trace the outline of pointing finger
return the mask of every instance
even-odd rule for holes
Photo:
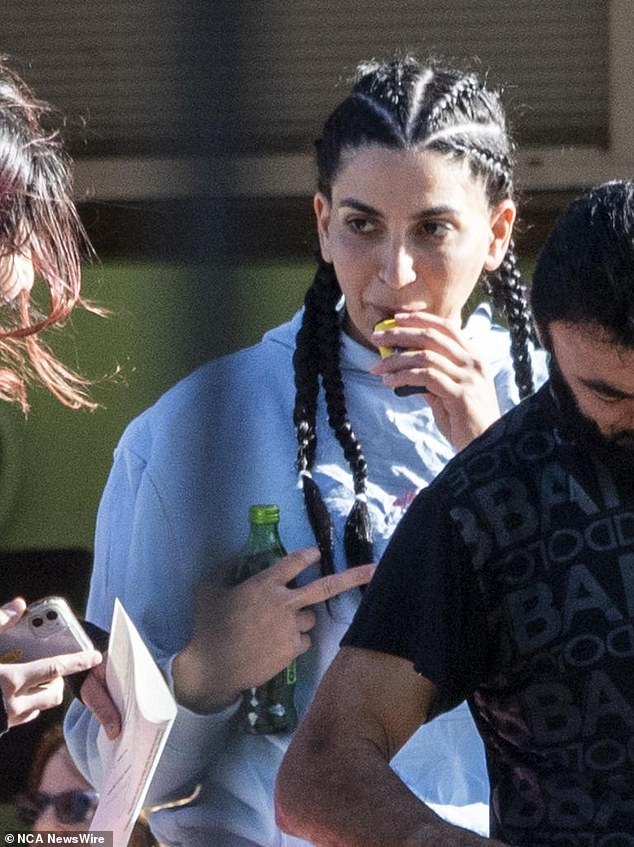
[[[317,563],[320,558],[320,553],[318,547],[312,546],[297,550],[281,559],[268,569],[268,573],[284,584],[288,583],[309,567]]]
[[[351,568],[343,572],[337,573],[320,578],[299,589],[294,590],[296,605],[300,608],[328,600],[348,590],[367,584],[371,579],[376,568],[376,564],[369,564]]]

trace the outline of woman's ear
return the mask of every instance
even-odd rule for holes
[[[507,251],[512,234],[517,212],[515,203],[509,198],[500,202],[491,212],[490,224],[491,234],[487,256],[484,266],[485,271],[494,271],[500,266]]]
[[[326,196],[320,192],[317,192],[314,197],[313,204],[317,225],[321,254],[325,262],[332,262],[330,247],[329,232],[330,222],[331,206],[330,202]]]

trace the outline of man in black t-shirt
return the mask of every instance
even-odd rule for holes
[[[536,847],[634,847],[634,182],[612,182],[588,192],[566,210],[541,253],[534,275],[532,305],[541,340],[551,355],[549,383],[470,444],[413,503],[395,533],[351,627],[281,768],[278,785],[278,816],[283,828],[318,845],[408,845],[478,845],[488,840],[442,821],[403,785],[387,763],[419,725],[467,699],[484,742],[491,784],[491,833],[498,843]]]

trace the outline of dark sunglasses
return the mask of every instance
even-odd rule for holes
[[[87,822],[96,808],[98,801],[98,795],[93,789],[67,791],[59,794],[47,794],[39,792],[32,794],[18,794],[15,799],[15,808],[18,819],[26,825],[32,825],[49,805],[53,806],[55,814],[59,822],[67,824],[79,824]]]

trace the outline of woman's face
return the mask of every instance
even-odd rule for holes
[[[464,162],[450,160],[436,152],[394,150],[376,145],[368,145],[343,156],[341,169],[333,182],[331,200],[318,192],[314,199],[322,256],[328,262],[332,262],[346,301],[346,332],[367,347],[375,323],[398,312],[423,311],[460,323],[462,310],[484,269],[493,271],[501,263],[507,248],[515,217],[515,206],[510,199],[491,209],[482,183],[473,178]]]
[[[38,790],[44,794],[51,795],[60,795],[67,792],[90,789],[90,785],[86,782],[73,763],[65,746],[62,746],[50,757],[44,769]],[[32,828],[33,832],[87,832],[89,828],[92,814],[84,822],[70,823],[65,823],[59,820],[52,804],[48,804],[39,815]]]

